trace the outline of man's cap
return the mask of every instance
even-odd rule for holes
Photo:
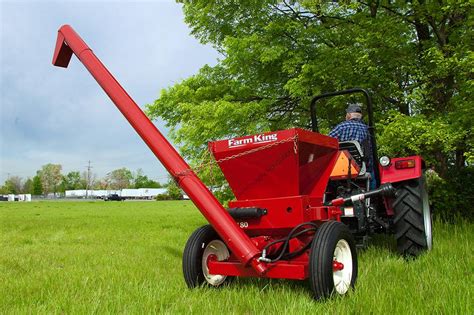
[[[352,103],[350,104],[349,104],[346,110],[346,113],[362,113],[361,105],[357,103]]]

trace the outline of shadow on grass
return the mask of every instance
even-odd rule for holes
[[[358,253],[362,254],[368,250],[371,249],[378,251],[387,251],[393,254],[399,255],[398,254],[397,247],[395,238],[391,235],[385,234],[377,234],[372,237],[371,238],[368,243],[368,246],[359,250]]]
[[[246,292],[253,292],[258,291],[258,294],[273,294],[276,292],[292,292],[296,294],[301,294],[311,298],[312,292],[310,285],[308,280],[295,280],[281,279],[259,278],[241,278],[235,277],[226,285],[224,287],[235,290]]]
[[[318,300],[314,299],[313,292],[310,286],[309,280],[296,280],[280,279],[258,278],[233,278],[217,288],[204,284],[197,290],[228,290],[233,294],[239,295],[240,293],[251,294],[256,294],[262,297],[266,295],[271,296],[279,296],[284,300],[299,298],[322,305],[326,303],[330,305],[336,303],[338,301],[346,299],[354,293],[353,288],[344,296],[335,294],[330,297]]]

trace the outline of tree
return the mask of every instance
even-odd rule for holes
[[[170,178],[166,186],[168,195],[170,199],[174,200],[178,200],[182,199],[183,195],[181,190],[180,188],[175,181],[171,178]]]
[[[159,98],[146,108],[150,118],[162,117],[170,128],[173,140],[180,145],[182,152],[194,165],[209,160],[205,143],[211,140],[291,127],[309,127],[308,101],[316,94],[358,86],[368,89],[374,97],[375,114],[381,151],[395,154],[421,154],[435,165],[442,177],[447,177],[450,168],[461,169],[474,163],[474,140],[471,114],[474,85],[472,84],[474,61],[472,50],[473,25],[472,2],[466,1],[433,2],[423,1],[392,2],[372,1],[285,1],[277,3],[273,1],[242,2],[240,1],[183,1],[185,20],[190,26],[193,33],[201,42],[213,45],[223,56],[216,66],[205,66],[195,75],[161,92]],[[334,98],[318,108],[318,117],[322,132],[326,132],[344,117],[345,98]],[[412,130],[413,125],[426,126]],[[443,128],[441,133],[431,128]],[[396,139],[396,146],[391,142]]]
[[[6,180],[4,184],[0,189],[0,193],[5,194],[19,194],[23,192],[23,186],[21,177],[15,176],[11,176]]]
[[[110,186],[107,178],[105,178],[103,179],[97,180],[95,181],[93,187],[92,185],[92,189],[105,190],[111,187],[108,186]]]
[[[72,171],[67,174],[67,175],[63,177],[62,181],[62,185],[64,188],[64,190],[68,190],[85,189],[85,188],[84,184],[81,178],[81,175],[79,171]]]
[[[107,175],[107,181],[109,182],[110,188],[115,189],[119,189],[128,188],[131,186],[131,182],[133,178],[132,172],[126,168],[124,168],[126,167],[114,170]]]
[[[4,183],[4,185],[0,187],[0,194],[15,194],[16,192],[14,187],[12,183],[7,179]]]
[[[22,192],[25,193],[32,194],[33,192],[33,180],[30,178],[28,178],[23,185]]]
[[[40,177],[44,195],[52,192],[56,193],[62,180],[62,173],[61,175],[62,166],[59,164],[52,164],[50,163],[42,166],[41,170],[37,171],[37,176]]]
[[[35,195],[41,195],[43,192],[43,188],[40,176],[37,175],[33,177],[32,190],[32,194]]]
[[[134,188],[160,188],[162,187],[160,183],[152,180],[147,177],[147,176],[143,174],[143,170],[142,169],[138,169],[133,179],[134,185],[133,183]]]
[[[83,189],[90,189],[96,185],[97,177],[98,176],[94,173],[90,172],[90,170],[82,172],[81,177],[81,186],[85,188]]]

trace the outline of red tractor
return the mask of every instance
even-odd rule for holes
[[[208,146],[229,183],[236,199],[225,209],[135,103],[85,43],[69,25],[60,27],[53,59],[53,65],[67,67],[73,53],[79,58],[134,128],[210,223],[197,229],[190,237],[185,247],[183,257],[183,271],[186,284],[191,288],[203,285],[220,286],[232,277],[253,277],[310,280],[314,298],[321,299],[335,294],[344,295],[356,282],[358,267],[356,247],[365,245],[369,237],[376,233],[394,233],[400,253],[406,256],[415,256],[432,247],[431,217],[423,172],[423,160],[418,156],[390,159],[382,156],[379,168],[373,169],[377,188],[371,189],[371,175],[366,169],[368,158],[358,142],[341,142],[317,132],[315,104],[320,98],[353,93],[363,93],[366,99],[370,132],[374,145],[372,160],[377,161],[371,100],[366,90],[354,89],[316,96],[311,103],[313,131],[295,128],[211,142]]]

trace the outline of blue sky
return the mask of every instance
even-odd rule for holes
[[[164,182],[168,174],[75,56],[67,69],[52,66],[51,61],[58,28],[64,24],[71,24],[122,85],[141,107],[157,98],[159,91],[196,73],[204,64],[215,65],[219,54],[211,47],[202,45],[190,35],[190,30],[184,21],[181,5],[168,1],[0,1],[0,24],[1,42],[0,59],[1,81],[0,126],[0,185],[9,176],[32,177],[45,163],[58,163],[63,165],[63,173],[75,170],[84,171],[89,160],[97,177],[102,177],[113,169],[126,167],[134,171],[141,167],[149,177]],[[166,133],[163,122],[155,121],[159,129]]]

